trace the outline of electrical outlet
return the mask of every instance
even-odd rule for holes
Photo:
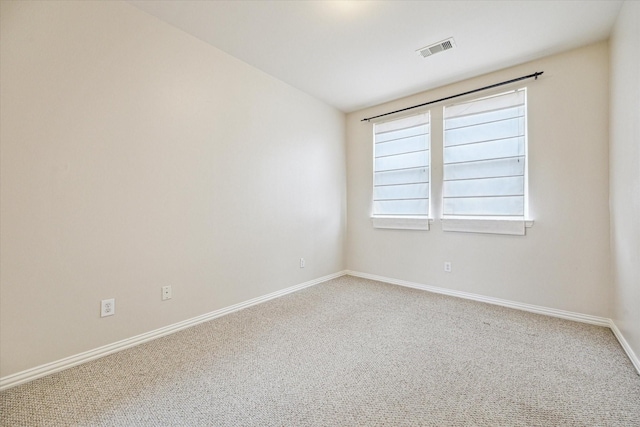
[[[306,264],[305,260],[304,258],[300,258],[300,268],[304,268]]]
[[[445,262],[444,265],[444,271],[449,273],[452,272],[452,266],[451,262]]]
[[[113,299],[109,299],[103,300],[101,302],[101,317],[103,317],[110,316],[115,314],[115,299],[111,298]]]
[[[162,289],[162,301],[167,300],[172,298],[172,289],[170,285],[166,286],[163,286]]]

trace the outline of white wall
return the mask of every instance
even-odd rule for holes
[[[611,53],[610,186],[612,272],[614,286],[613,315],[614,320],[637,357],[640,357],[640,105],[640,3],[633,1],[626,1],[621,10],[610,41]]]
[[[2,377],[256,297],[343,270],[346,190],[345,175],[344,114],[127,4],[116,2],[1,2],[1,188],[0,373]],[[116,297],[116,316],[100,319],[99,300]],[[161,302],[160,287],[173,285],[173,300]],[[305,270],[298,267],[300,256],[308,260]]]
[[[347,115],[347,162],[348,202],[347,268],[354,271],[525,303],[598,316],[610,317],[610,286],[608,186],[608,44],[602,42],[371,108]],[[370,221],[372,173],[372,123],[360,122],[362,118],[429,101],[535,72],[545,71],[539,81],[527,81],[529,113],[530,210],[535,223],[525,237],[443,232],[439,220],[434,221],[431,231],[412,231],[373,229]],[[437,160],[442,158],[442,117],[440,108],[432,108],[432,198],[435,217],[440,215],[442,166]],[[443,272],[443,261],[452,261],[453,273]]]

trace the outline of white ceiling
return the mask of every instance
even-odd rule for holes
[[[601,40],[607,39],[620,9],[623,0],[547,1],[219,1],[130,0],[129,3],[277,78],[345,112],[349,112]],[[415,50],[449,37],[454,37],[457,47],[425,59],[418,56]]]

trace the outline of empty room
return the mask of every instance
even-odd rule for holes
[[[0,426],[640,426],[640,1],[631,0],[587,1],[358,1],[0,0]]]

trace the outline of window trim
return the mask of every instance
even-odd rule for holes
[[[451,232],[464,232],[490,234],[515,235],[526,235],[526,228],[532,228],[534,220],[518,219],[510,219],[472,218],[441,218],[442,231]]]

